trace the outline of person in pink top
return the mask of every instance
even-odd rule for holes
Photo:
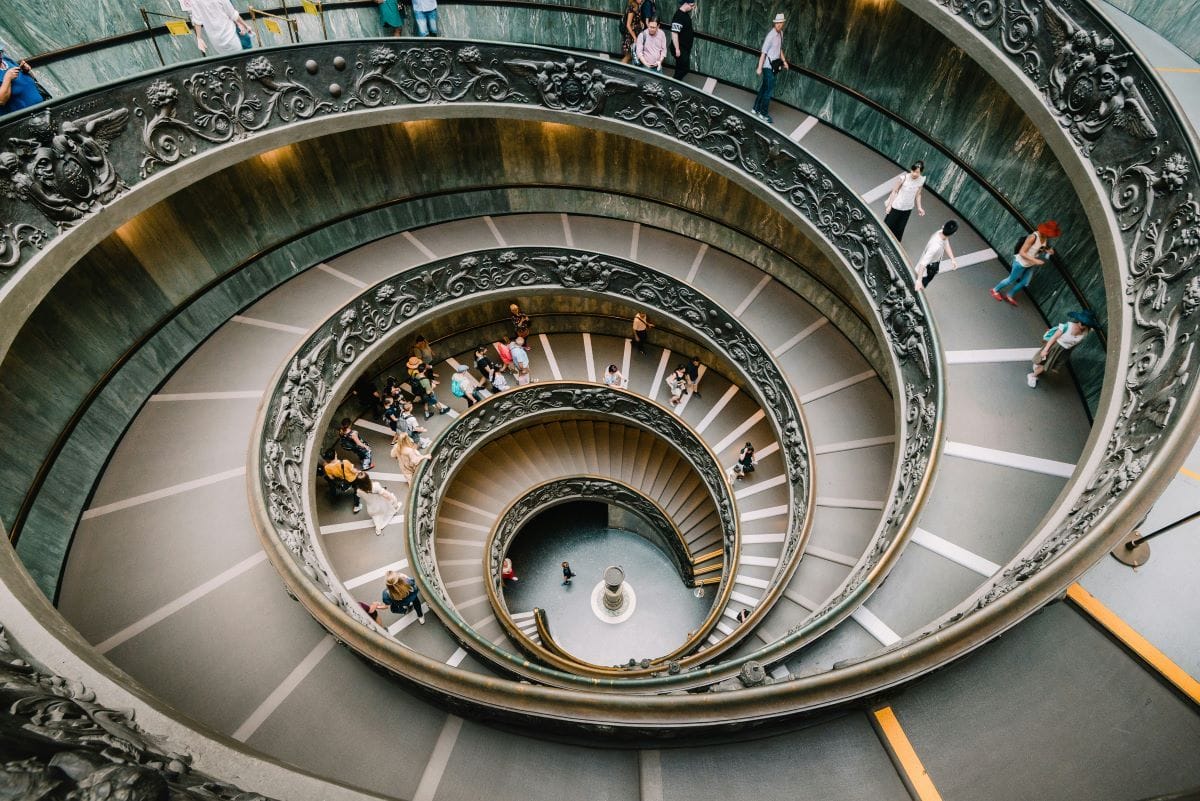
[[[510,339],[506,336],[502,336],[499,342],[493,344],[502,364],[501,370],[515,373],[516,370],[511,352],[509,347]]]
[[[636,56],[639,64],[649,69],[661,72],[663,62],[667,53],[667,40],[665,34],[659,29],[659,23],[657,19],[649,19],[646,24],[646,29],[639,34],[636,44]]]

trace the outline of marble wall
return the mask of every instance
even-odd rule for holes
[[[825,295],[823,307],[840,327],[871,337],[862,320],[838,302],[851,294],[832,265],[782,218],[751,195],[686,159],[613,135],[562,126],[510,120],[449,120],[390,125],[291,145],[213,175],[139,215],[101,243],[55,287],[18,336],[0,369],[0,429],[10,451],[25,457],[0,464],[0,517],[11,522],[38,465],[91,389],[102,386],[39,491],[18,542],[18,553],[42,588],[52,597],[75,524],[108,455],[143,401],[187,353],[230,316],[303,267],[375,238],[448,219],[514,212],[567,210],[635,220],[675,231],[759,263],[811,297]],[[832,289],[801,273],[798,266],[829,281]],[[473,147],[446,149],[445,142],[468,142]],[[125,356],[129,360],[114,377],[108,373]]]
[[[858,138],[899,164],[923,157],[929,167],[929,189],[943,197],[1003,255],[1024,230],[995,197],[929,142],[938,142],[981,175],[1030,220],[1057,219],[1066,233],[1059,243],[1059,265],[1038,271],[1030,293],[1048,321],[1058,321],[1080,305],[1062,273],[1069,275],[1091,307],[1104,317],[1105,297],[1097,253],[1081,204],[1046,142],[1015,101],[958,48],[900,4],[870,0],[815,0],[786,9],[785,48],[790,60],[847,87],[847,92],[796,72],[781,77],[775,96]],[[456,36],[614,51],[619,47],[616,16],[621,0],[547,0],[540,6],[514,8],[500,3],[440,3],[442,31]],[[694,13],[699,34],[693,59],[694,69],[747,88],[757,87],[754,55],[774,13],[785,7],[774,0],[738,0],[728,3],[701,3]],[[158,64],[149,42],[142,42],[57,63],[49,71],[61,85],[86,86]],[[380,32],[374,9],[331,4],[325,16],[328,37],[374,35]],[[80,30],[41,18],[12,39],[34,51],[83,40]],[[1104,353],[1096,338],[1074,360],[1088,405],[1094,410],[1103,380]],[[137,28],[141,18],[136,9],[114,4],[100,29],[106,33]],[[161,44],[168,63],[196,56],[192,40],[172,40]],[[315,41],[323,36],[318,17],[298,13],[302,41]],[[856,93],[870,98],[926,134],[921,136],[860,101]],[[18,6],[34,17],[32,0],[9,0]],[[175,0],[152,0],[166,12]],[[993,267],[998,281],[1004,269],[998,261]],[[235,0],[235,6],[244,10],[247,0]]]
[[[1108,0],[1108,3],[1127,14],[1158,33],[1194,59],[1200,60],[1200,4],[1194,0]]]

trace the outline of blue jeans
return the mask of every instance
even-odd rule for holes
[[[1015,254],[1012,261],[1010,276],[994,287],[993,291],[1011,296],[1025,288],[1032,279],[1032,268],[1023,265]]]
[[[413,15],[417,28],[418,37],[423,37],[431,35],[438,36],[438,25],[437,8],[427,12],[414,10]]]
[[[772,99],[775,80],[775,76],[774,72],[769,65],[764,65],[762,75],[762,82],[752,110],[764,115],[768,114],[769,105]]]

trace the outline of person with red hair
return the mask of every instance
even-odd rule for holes
[[[1020,243],[1012,258],[1010,275],[990,290],[991,297],[998,301],[1004,301],[1014,306],[1019,305],[1013,296],[1028,285],[1032,277],[1033,267],[1042,265],[1055,251],[1049,246],[1049,240],[1057,238],[1062,234],[1057,221],[1049,220],[1038,225],[1036,230],[1025,237]]]

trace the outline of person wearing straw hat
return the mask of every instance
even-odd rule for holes
[[[423,402],[425,406],[425,419],[430,419],[434,413],[444,414],[450,411],[449,407],[439,402],[434,390],[438,383],[433,377],[433,369],[418,356],[411,356],[406,363],[409,379],[410,390],[416,400]]]
[[[1074,348],[1083,340],[1090,331],[1098,326],[1098,322],[1092,312],[1085,310],[1073,311],[1068,314],[1068,321],[1048,330],[1044,336],[1045,344],[1035,356],[1033,360],[1033,370],[1027,376],[1027,383],[1030,388],[1035,388],[1040,377],[1046,373],[1055,371],[1070,358]]]
[[[995,301],[1003,301],[1015,306],[1019,305],[1013,296],[1028,285],[1032,277],[1033,267],[1045,264],[1046,260],[1056,251],[1049,245],[1049,240],[1059,237],[1062,233],[1059,226],[1055,220],[1047,220],[1037,226],[1036,230],[1025,237],[1021,242],[1015,252],[1011,263],[1010,275],[989,291]]]
[[[762,82],[751,112],[769,123],[774,122],[768,112],[773,93],[777,72],[790,68],[782,49],[782,32],[786,19],[784,13],[778,13],[774,18],[771,29],[767,33],[760,51],[756,73],[762,77]]]

